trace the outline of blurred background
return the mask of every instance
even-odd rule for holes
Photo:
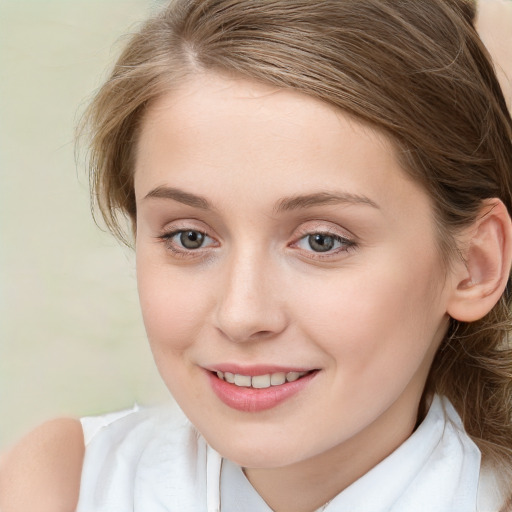
[[[138,308],[133,254],[93,224],[89,208],[88,179],[83,168],[74,163],[74,130],[86,102],[101,82],[122,46],[122,34],[128,33],[158,5],[156,1],[128,0],[0,0],[0,451],[41,421],[60,415],[80,416],[130,407],[135,403],[153,403],[167,397],[151,358]]]

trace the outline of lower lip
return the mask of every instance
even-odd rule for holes
[[[245,412],[257,412],[267,410],[273,408],[304,389],[319,372],[315,371],[306,375],[293,382],[288,382],[284,384],[261,389],[257,389],[249,387],[240,387],[220,379],[215,374],[207,371],[213,390],[223,403],[234,409]]]

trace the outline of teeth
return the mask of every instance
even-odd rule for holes
[[[271,385],[274,386],[284,384],[286,381],[286,374],[283,372],[279,373],[276,373],[271,375]]]
[[[253,388],[261,389],[270,387],[271,385],[271,376],[272,375],[268,374],[267,375],[263,375],[257,376],[252,377],[251,382]]]
[[[218,378],[232,384],[241,387],[251,387],[257,389],[263,389],[268,387],[281,385],[287,382],[294,382],[310,372],[290,372],[286,373],[282,372],[277,373],[254,376],[253,377],[239,374],[235,374],[228,372],[222,372],[218,371],[217,374]]]
[[[286,378],[287,382],[292,382],[298,380],[300,376],[301,376],[299,372],[290,372],[286,374]]]
[[[251,387],[251,377],[249,376],[242,375],[238,374],[234,374],[234,384],[240,387]]]

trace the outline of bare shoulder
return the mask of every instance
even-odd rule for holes
[[[512,20],[512,0],[479,0],[477,4],[477,24],[481,30],[484,30],[486,36],[490,36],[494,33],[499,36],[500,35],[506,36],[510,35],[510,23]]]
[[[505,94],[510,109],[512,106],[512,0],[479,0],[476,24],[477,29],[481,38],[488,49],[493,59],[497,69],[498,76]]]
[[[2,512],[71,512],[75,510],[78,498],[82,465],[85,450],[81,423],[74,419],[56,419],[43,424],[30,433],[0,459],[0,508]]]

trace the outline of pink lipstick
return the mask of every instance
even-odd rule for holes
[[[222,402],[234,409],[245,412],[258,412],[273,408],[304,389],[317,374],[317,370],[292,369],[273,366],[266,366],[240,367],[232,365],[219,365],[213,370],[207,371],[212,389]]]

